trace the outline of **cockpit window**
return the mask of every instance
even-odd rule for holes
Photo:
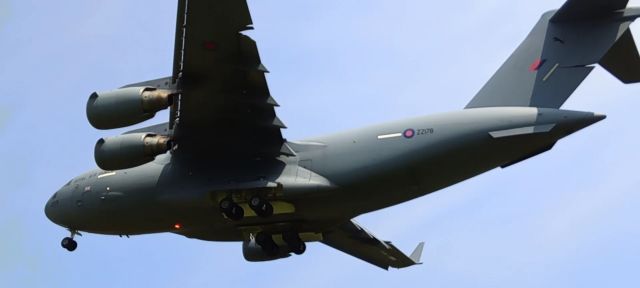
[[[57,193],[58,192],[54,193],[51,197],[52,201],[53,200],[57,198]]]

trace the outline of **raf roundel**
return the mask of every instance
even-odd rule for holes
[[[408,129],[403,132],[403,136],[408,139],[409,139],[413,138],[416,134],[415,130],[413,129]]]

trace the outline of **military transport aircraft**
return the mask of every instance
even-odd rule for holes
[[[625,84],[640,82],[640,57],[628,26],[640,15],[640,8],[626,8],[629,0],[569,0],[560,9],[545,13],[526,39],[464,109],[460,111],[393,122],[301,141],[287,141],[280,132],[285,126],[275,113],[276,101],[271,97],[265,78],[266,69],[259,56],[256,43],[242,32],[253,28],[246,0],[179,0],[173,73],[170,77],[133,84],[111,91],[93,93],[89,98],[86,111],[89,122],[97,129],[121,128],[148,120],[161,110],[170,108],[170,118],[167,123],[131,131],[119,136],[100,139],[95,146],[95,160],[99,168],[72,179],[51,197],[45,208],[47,218],[71,232],[60,244],[70,252],[76,249],[75,235],[85,232],[113,235],[133,235],[168,232],[208,241],[241,241],[245,259],[249,261],[275,260],[306,252],[306,242],[320,242],[384,269],[408,267],[420,263],[423,242],[410,255],[406,255],[389,242],[381,240],[353,221],[354,217],[423,196],[498,167],[508,167],[549,150],[562,138],[604,119],[604,115],[588,112],[561,110],[562,105],[598,63]]]

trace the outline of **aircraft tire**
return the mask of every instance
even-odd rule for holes
[[[306,250],[306,245],[304,241],[302,241],[297,233],[290,232],[288,233],[284,233],[283,235],[283,239],[287,245],[290,251],[297,255],[303,255]]]
[[[222,213],[228,218],[235,221],[240,220],[245,217],[244,216],[244,209],[236,203],[230,198],[226,198],[221,201],[220,200],[219,206]]]
[[[305,242],[301,241],[297,243],[296,246],[291,246],[289,243],[289,247],[292,252],[297,255],[301,255],[305,253],[306,249],[306,245]]]
[[[263,232],[261,232],[256,235],[255,239],[257,244],[261,247],[266,255],[272,257],[277,255],[279,251],[279,247],[278,246],[274,241],[271,235],[268,234]]]
[[[229,219],[236,221],[243,219],[244,215],[244,209],[240,206],[234,203],[234,204],[226,215]]]
[[[272,204],[263,198],[259,196],[254,196],[250,198],[249,205],[252,210],[260,217],[264,218],[272,216],[274,211]]]
[[[71,238],[69,237],[65,237],[61,242],[61,246],[70,252],[72,252],[76,250],[77,246],[77,242]]]

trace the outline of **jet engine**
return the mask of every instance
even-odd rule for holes
[[[250,262],[260,262],[276,260],[286,258],[290,256],[290,252],[289,254],[288,251],[284,251],[276,246],[270,247],[271,249],[267,250],[256,243],[255,240],[243,241],[243,255],[245,259]]]
[[[171,139],[166,136],[144,133],[136,133],[134,134],[126,134],[114,137],[104,138],[100,139],[96,144],[94,153],[95,161],[100,168],[106,170],[118,170],[131,168],[153,161],[156,156],[165,153],[171,149]]]
[[[119,89],[107,92],[95,92],[89,97],[86,110],[88,120],[93,127],[104,130],[109,129],[120,128],[136,124],[149,119],[155,116],[156,112],[163,110],[171,106],[175,92],[170,90],[166,90],[147,87],[133,87]]]

